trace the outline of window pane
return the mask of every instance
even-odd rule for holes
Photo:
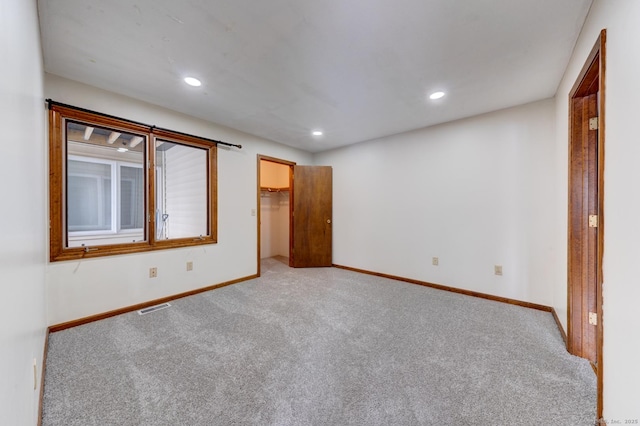
[[[68,231],[94,231],[111,229],[111,166],[107,164],[94,163],[76,160],[68,160]]]
[[[207,180],[208,160],[208,151],[201,148],[179,144],[167,141],[156,140],[156,161],[158,181],[156,195],[156,205],[157,235],[158,239],[168,239],[196,237],[209,235],[208,222],[208,184]]]
[[[116,244],[144,240],[145,196],[144,159],[145,137],[105,128],[69,121],[66,124],[66,200],[67,210],[66,223],[68,247]]]
[[[145,225],[143,221],[144,213],[144,177],[142,168],[126,166],[120,166],[120,210],[121,230],[140,229]]]

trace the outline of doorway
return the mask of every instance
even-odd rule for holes
[[[266,258],[273,257],[286,263],[291,267],[332,267],[332,168],[328,166],[300,166],[293,162],[265,156],[258,155],[257,167],[258,193],[257,201],[258,209],[258,221],[257,275],[260,275],[260,260]],[[285,243],[288,239],[288,253]]]
[[[568,321],[567,348],[570,353],[589,360],[597,374],[598,396],[597,417],[602,418],[602,392],[603,376],[602,351],[603,345],[602,284],[603,280],[602,271],[604,224],[604,187],[603,183],[604,161],[604,142],[605,56],[606,29],[602,31],[570,93],[569,100],[569,118],[570,122],[569,143],[568,243]]]
[[[290,266],[290,259],[291,237],[290,233],[291,221],[291,190],[292,168],[296,163],[264,156],[258,156],[258,187],[259,191],[258,202],[259,211],[258,220],[259,224],[258,241],[258,273],[260,273],[260,262],[267,258],[273,258]]]

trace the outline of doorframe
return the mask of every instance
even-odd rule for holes
[[[293,172],[293,167],[297,164],[294,162],[269,156],[257,154],[257,198],[256,202],[257,208],[257,277],[261,276],[261,160],[284,165],[289,167],[289,187],[290,193],[292,193],[293,187],[293,182],[292,178]],[[290,202],[289,213],[289,264],[291,267],[291,258],[292,236],[291,228],[292,226],[292,202]]]
[[[573,265],[571,253],[572,242],[571,238],[572,222],[573,217],[579,216],[586,217],[588,206],[582,205],[580,211],[574,211],[571,206],[571,194],[574,183],[572,176],[572,167],[573,161],[588,161],[584,152],[575,153],[572,149],[574,138],[573,125],[575,112],[573,106],[573,100],[596,93],[596,87],[599,94],[597,102],[598,111],[597,160],[597,212],[598,216],[595,264],[591,263],[582,268],[583,274],[590,267],[595,267],[596,273],[595,295],[597,320],[596,331],[596,364],[592,366],[597,376],[597,418],[601,420],[603,413],[603,297],[602,293],[603,273],[602,269],[604,242],[604,179],[605,139],[605,116],[606,28],[600,34],[569,94],[569,108],[568,201],[568,235],[567,248],[568,252],[567,265],[568,282],[567,319],[567,350],[574,355],[577,341],[582,338],[582,332],[572,325],[573,298],[583,294],[585,290],[582,282],[576,283],[571,279],[572,273],[577,266]],[[584,312],[585,304],[575,308],[583,310],[581,318],[586,318],[589,314]],[[581,242],[587,237],[585,233],[580,233]],[[596,77],[598,82],[595,87]]]

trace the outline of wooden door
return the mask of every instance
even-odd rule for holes
[[[301,166],[295,165],[293,169],[292,188],[292,200],[290,266],[297,267],[317,267],[332,266],[332,168],[328,166]]]
[[[597,374],[597,418],[602,420],[604,375],[603,368],[603,334],[602,285],[604,280],[602,266],[604,242],[604,173],[606,61],[606,30],[602,30],[570,93],[569,100],[570,135],[569,146],[568,243],[568,318],[567,349],[573,354],[590,360]]]
[[[572,130],[571,145],[569,211],[569,280],[571,290],[569,296],[569,351],[574,354],[597,364],[597,275],[599,211],[598,200],[598,128],[590,119],[597,118],[597,93],[572,99]]]

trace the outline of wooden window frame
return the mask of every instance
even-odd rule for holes
[[[155,250],[194,246],[217,243],[217,144],[209,140],[146,125],[119,118],[61,105],[54,104],[49,106],[49,203],[50,225],[50,262],[154,251]],[[66,125],[67,119],[98,127],[104,127],[145,137],[143,169],[146,165],[144,206],[146,218],[144,229],[145,241],[81,247],[66,247],[67,234],[65,226],[65,197]],[[156,225],[155,215],[149,213],[155,211],[155,172],[156,168],[155,147],[156,138],[183,145],[207,150],[207,235],[185,238],[158,240],[155,233]]]

